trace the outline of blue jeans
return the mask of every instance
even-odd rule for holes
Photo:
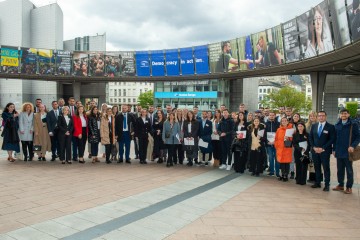
[[[121,139],[119,139],[119,160],[123,160],[124,150],[124,144],[125,146],[125,159],[126,161],[130,160],[130,155],[129,157],[130,151],[130,144],[131,142],[130,135],[129,131],[124,131],[122,135]]]
[[[276,150],[274,146],[267,146],[266,149],[267,149],[267,153],[269,162],[269,165],[270,173],[273,174],[279,175],[279,171],[280,165],[277,161],[276,156]]]
[[[346,188],[352,188],[354,180],[353,177],[353,163],[347,158],[337,158],[337,175],[339,186],[344,186],[345,170],[346,170],[347,179]]]

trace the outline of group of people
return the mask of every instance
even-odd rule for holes
[[[30,103],[24,103],[20,113],[16,111],[14,103],[8,103],[2,113],[3,139],[2,149],[8,151],[8,161],[14,162],[13,151],[19,152],[21,142],[25,161],[32,161],[36,152],[40,161],[46,161],[46,152],[52,152],[51,162],[59,157],[62,164],[74,162],[85,163],[84,153],[87,143],[89,156],[93,163],[99,162],[99,144],[106,162],[131,163],[130,154],[131,141],[134,141],[135,151],[135,159],[139,159],[141,164],[147,164],[149,160],[161,164],[165,162],[168,168],[178,164],[183,164],[186,157],[188,166],[199,165],[209,165],[213,160],[213,166],[228,170],[232,169],[241,174],[248,169],[252,176],[260,176],[267,169],[269,176],[275,175],[280,181],[286,182],[290,179],[296,179],[296,184],[305,185],[307,181],[314,181],[313,188],[320,188],[323,180],[325,184],[323,190],[329,192],[330,182],[330,157],[333,153],[337,160],[337,173],[339,185],[332,190],[342,190],[346,193],[352,193],[353,177],[352,163],[349,159],[349,155],[360,142],[359,125],[350,119],[349,110],[343,109],[340,113],[339,120],[334,126],[326,121],[326,112],[311,112],[306,123],[302,120],[300,115],[288,107],[280,107],[278,114],[266,108],[257,110],[253,114],[247,111],[244,104],[239,104],[239,111],[230,113],[224,104],[217,110],[200,112],[196,106],[192,110],[174,108],[168,104],[164,110],[160,107],[149,106],[147,110],[138,105],[135,113],[126,105],[109,107],[104,103],[99,110],[95,101],[90,103],[90,110],[86,112],[81,102],[69,97],[67,107],[63,98],[52,102],[52,109],[47,111],[41,100],[37,98],[35,107]],[[344,185],[345,169],[347,176],[346,189]]]

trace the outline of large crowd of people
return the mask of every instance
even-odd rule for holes
[[[21,142],[24,161],[33,161],[35,156],[40,161],[46,161],[46,153],[51,151],[51,161],[58,159],[63,164],[86,163],[85,153],[87,149],[89,159],[94,164],[104,159],[107,164],[116,163],[131,164],[135,159],[139,159],[140,164],[147,164],[149,160],[171,167],[178,164],[212,166],[224,170],[233,170],[241,175],[247,171],[253,176],[257,177],[265,173],[270,176],[276,176],[279,181],[286,182],[293,178],[297,184],[304,185],[308,182],[312,182],[311,188],[319,188],[324,181],[323,191],[330,191],[330,158],[332,153],[337,160],[337,169],[338,185],[332,190],[352,194],[353,170],[349,155],[360,142],[360,133],[358,124],[351,119],[348,109],[341,110],[338,122],[334,125],[327,122],[326,112],[311,112],[306,122],[302,120],[300,114],[295,112],[289,107],[280,107],[276,113],[264,107],[252,113],[247,111],[244,104],[240,104],[238,112],[231,112],[222,104],[219,110],[199,112],[199,108],[187,109],[179,109],[167,104],[166,108],[150,106],[146,109],[138,105],[133,113],[128,105],[110,107],[103,103],[99,109],[95,101],[90,102],[90,110],[86,111],[81,102],[70,97],[66,106],[63,98],[51,103],[51,110],[47,110],[41,99],[37,99],[35,106],[28,102],[23,104],[21,111],[17,111],[13,103],[8,103],[2,113],[2,124],[3,150],[7,151],[9,163],[15,161],[14,152],[19,153]],[[130,155],[131,141],[134,141],[135,155],[131,160]],[[345,170],[347,175],[346,187],[344,183]]]

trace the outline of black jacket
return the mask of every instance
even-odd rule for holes
[[[305,134],[299,134],[297,131],[293,136],[293,140],[292,140],[294,148],[294,157],[297,161],[302,155],[302,149],[299,145],[300,142],[304,142],[306,141],[308,146],[307,147],[305,150],[304,155],[310,156],[309,155],[310,149],[310,145],[309,138],[308,134],[304,135]]]
[[[68,130],[70,132],[70,136],[72,135],[73,131],[73,120],[71,116],[69,116],[70,120],[68,126],[67,124],[64,116],[62,115],[58,117],[58,121],[57,125],[59,130],[58,131],[58,136],[61,137],[65,136],[65,134]]]
[[[124,115],[122,112],[118,114],[115,119],[115,136],[117,136],[118,141],[120,141],[122,137],[124,125]],[[135,125],[135,121],[134,116],[133,114],[127,113],[127,127],[130,134],[133,130],[133,125]]]
[[[218,127],[219,134],[225,133],[226,135],[220,138],[221,141],[227,141],[231,142],[232,140],[233,134],[234,124],[233,120],[229,117],[227,119],[223,118],[222,119]]]

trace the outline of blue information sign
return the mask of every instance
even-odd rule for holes
[[[182,75],[190,75],[194,74],[194,61],[192,48],[191,47],[189,48],[181,48],[180,51],[180,55],[181,69]]]
[[[136,67],[137,75],[140,76],[150,76],[150,68],[149,59],[149,55],[148,51],[137,51],[136,54]]]
[[[155,92],[155,98],[217,98],[217,92],[215,91],[210,91],[206,92]]]
[[[152,51],[151,56],[152,75],[153,76],[164,76],[165,74],[164,69],[165,71],[164,64],[164,54],[162,50],[157,50],[159,51]]]
[[[179,74],[179,58],[178,49],[173,49],[169,50],[166,50],[165,56],[166,58],[166,68],[167,76],[178,76]]]
[[[208,74],[209,72],[208,52],[208,46],[206,45],[202,46],[200,46],[194,47],[194,53],[196,68],[196,74]]]

